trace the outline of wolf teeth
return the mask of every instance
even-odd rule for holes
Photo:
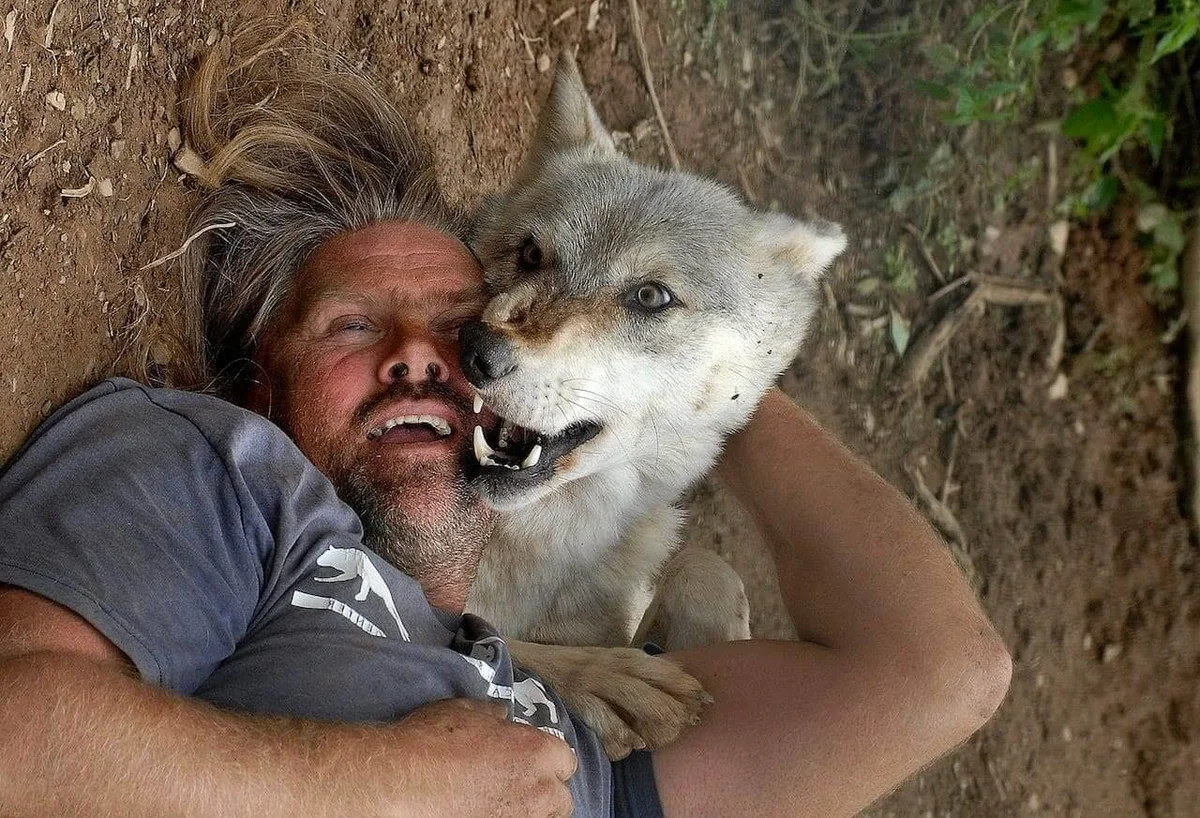
[[[476,414],[480,413],[483,407],[484,403],[482,396],[477,393],[474,398],[473,412]]]
[[[519,468],[524,469],[529,468],[536,465],[539,461],[542,450],[542,446],[539,444],[535,444],[521,464]]]
[[[496,465],[492,457],[495,453],[486,440],[481,426],[477,425],[474,428],[473,439],[474,451],[477,461],[482,465]]]

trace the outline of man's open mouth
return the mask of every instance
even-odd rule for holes
[[[485,430],[482,425],[475,425],[473,435],[474,458],[480,475],[507,475],[514,478],[543,479],[550,476],[557,461],[599,433],[602,425],[593,421],[582,421],[571,425],[557,434],[549,435],[523,427],[497,415],[500,419],[500,424],[491,430]],[[475,410],[477,414],[484,408],[482,398],[476,397]]]

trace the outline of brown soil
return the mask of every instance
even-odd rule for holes
[[[993,307],[965,324],[915,396],[896,394],[896,357],[886,324],[890,300],[858,283],[883,274],[885,249],[904,242],[917,272],[917,288],[889,299],[922,330],[929,322],[925,297],[937,287],[885,199],[892,160],[929,154],[937,137],[925,111],[902,81],[853,72],[818,99],[797,96],[802,66],[778,25],[787,8],[727,15],[706,33],[704,2],[646,2],[644,27],[667,119],[684,164],[740,188],[755,204],[840,219],[853,237],[853,250],[834,273],[819,332],[783,384],[894,483],[913,493],[912,468],[939,492],[965,532],[959,551],[972,566],[981,597],[1014,651],[1017,666],[1009,701],[984,732],[869,811],[877,816],[1186,816],[1200,803],[1200,628],[1195,545],[1183,514],[1176,348],[1158,340],[1166,324],[1141,292],[1144,268],[1129,214],[1073,230],[1062,270],[1041,264],[1046,222],[1037,195],[1000,213],[978,191],[959,189],[959,228],[975,245],[950,254],[933,248],[942,265],[1028,278],[1062,293],[1066,396],[1052,401],[1047,361],[1059,321],[1053,308]],[[388,0],[184,4],[150,1],[23,0],[16,5],[11,49],[0,40],[0,304],[7,329],[0,340],[0,454],[8,455],[51,409],[89,383],[111,372],[137,373],[172,360],[171,332],[180,308],[176,268],[142,266],[179,245],[184,217],[199,195],[170,163],[179,82],[205,45],[251,13],[297,9],[314,18],[323,36],[387,85],[437,151],[451,193],[465,202],[509,179],[550,76],[537,70],[536,57],[578,44],[582,69],[605,119],[637,158],[665,163],[664,144],[640,78],[624,2],[601,2],[595,30],[586,30],[590,2],[491,0],[411,4]],[[791,634],[764,552],[737,509],[707,484],[698,489],[690,534],[728,556],[749,582],[757,634]],[[61,196],[91,178],[111,181],[114,195]],[[967,139],[953,144],[953,162],[974,161]]]

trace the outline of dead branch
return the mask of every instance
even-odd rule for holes
[[[682,166],[680,161],[656,92],[654,80],[649,60],[648,52],[642,32],[639,6],[637,0],[629,0],[629,5],[632,28],[639,54],[643,76],[651,101],[663,135],[672,167],[676,170],[680,170]]]

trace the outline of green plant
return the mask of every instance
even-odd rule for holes
[[[917,274],[915,266],[909,257],[903,244],[894,244],[887,251],[885,255],[885,276],[889,284],[896,293],[906,295],[915,292],[917,283]]]
[[[1101,57],[1085,83],[1075,81],[1061,114],[1061,132],[1080,146],[1070,164],[1062,211],[1079,218],[1108,209],[1124,191],[1138,198],[1147,217],[1138,221],[1150,244],[1152,288],[1161,296],[1174,291],[1178,281],[1177,266],[1183,235],[1182,216],[1164,204],[1174,190],[1193,185],[1195,180],[1164,178],[1154,185],[1149,178],[1173,143],[1173,117],[1187,105],[1194,119],[1195,92],[1188,83],[1188,68],[1200,42],[1200,0],[1023,0],[1022,2],[985,2],[968,20],[963,36],[954,42],[932,42],[923,49],[931,74],[914,82],[918,92],[943,104],[945,121],[954,125],[1015,120],[1027,115],[1039,86],[1046,49],[1063,53],[1079,49]],[[1144,162],[1122,163],[1123,153],[1146,157]]]

